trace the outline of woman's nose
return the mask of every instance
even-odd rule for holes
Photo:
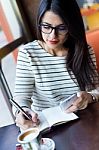
[[[54,28],[50,34],[50,37],[53,38],[55,38],[57,35],[57,33],[55,29]]]

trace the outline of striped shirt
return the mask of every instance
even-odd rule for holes
[[[60,101],[64,100],[65,99],[69,96],[79,91],[80,90],[75,77],[73,73],[71,73],[71,77],[69,74],[66,67],[66,56],[58,57],[60,56],[54,56],[50,54],[46,51],[39,45],[37,40],[34,41],[29,43],[21,47],[19,52],[18,54],[18,58],[16,72],[16,77],[15,86],[14,99],[22,106],[26,106],[30,107],[31,106],[33,110],[37,112],[42,110],[46,108],[53,107],[57,105],[59,105]],[[91,56],[92,54],[93,59],[95,59],[95,55],[94,57],[92,50],[91,52]]]

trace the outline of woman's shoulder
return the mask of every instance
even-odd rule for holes
[[[23,55],[34,56],[39,56],[41,54],[42,50],[42,49],[41,45],[40,45],[38,40],[35,40],[33,41],[23,45],[19,48],[19,54],[23,56]]]
[[[38,41],[39,40],[35,40],[33,41],[32,41],[23,45],[22,48],[25,49],[31,49],[32,47],[32,49],[39,46]]]

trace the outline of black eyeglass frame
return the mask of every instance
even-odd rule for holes
[[[54,29],[56,33],[60,35],[64,35],[68,33],[68,29],[65,25],[63,26],[64,25],[59,25],[55,27],[53,27],[50,25],[45,24],[41,23],[42,24],[38,25],[39,29],[44,33],[46,34],[50,34],[53,30]],[[42,29],[43,26],[47,27],[47,26],[51,28],[51,31],[48,33],[44,32]],[[64,32],[59,33],[59,28],[61,32],[63,30],[60,28],[59,27],[66,27],[66,31],[65,28],[64,28],[63,32],[64,30],[66,32]]]

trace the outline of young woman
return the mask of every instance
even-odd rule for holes
[[[25,119],[21,112],[17,112],[16,108],[13,108],[14,113],[16,116],[16,125],[23,129],[26,129],[34,125],[39,123],[39,121],[37,113],[42,110],[46,108],[53,107],[59,105],[60,101],[62,101],[74,93],[78,93],[78,97],[72,105],[66,112],[74,112],[78,110],[85,109],[91,102],[99,100],[99,77],[97,72],[96,61],[93,49],[87,44],[85,34],[84,26],[79,7],[78,6],[75,0],[68,0],[70,1],[62,0],[41,0],[40,5],[38,10],[37,23],[37,33],[38,39],[23,46],[20,50],[18,55],[18,59],[16,73],[16,78],[14,98],[18,104],[24,108],[24,110],[32,116],[32,121]]]

